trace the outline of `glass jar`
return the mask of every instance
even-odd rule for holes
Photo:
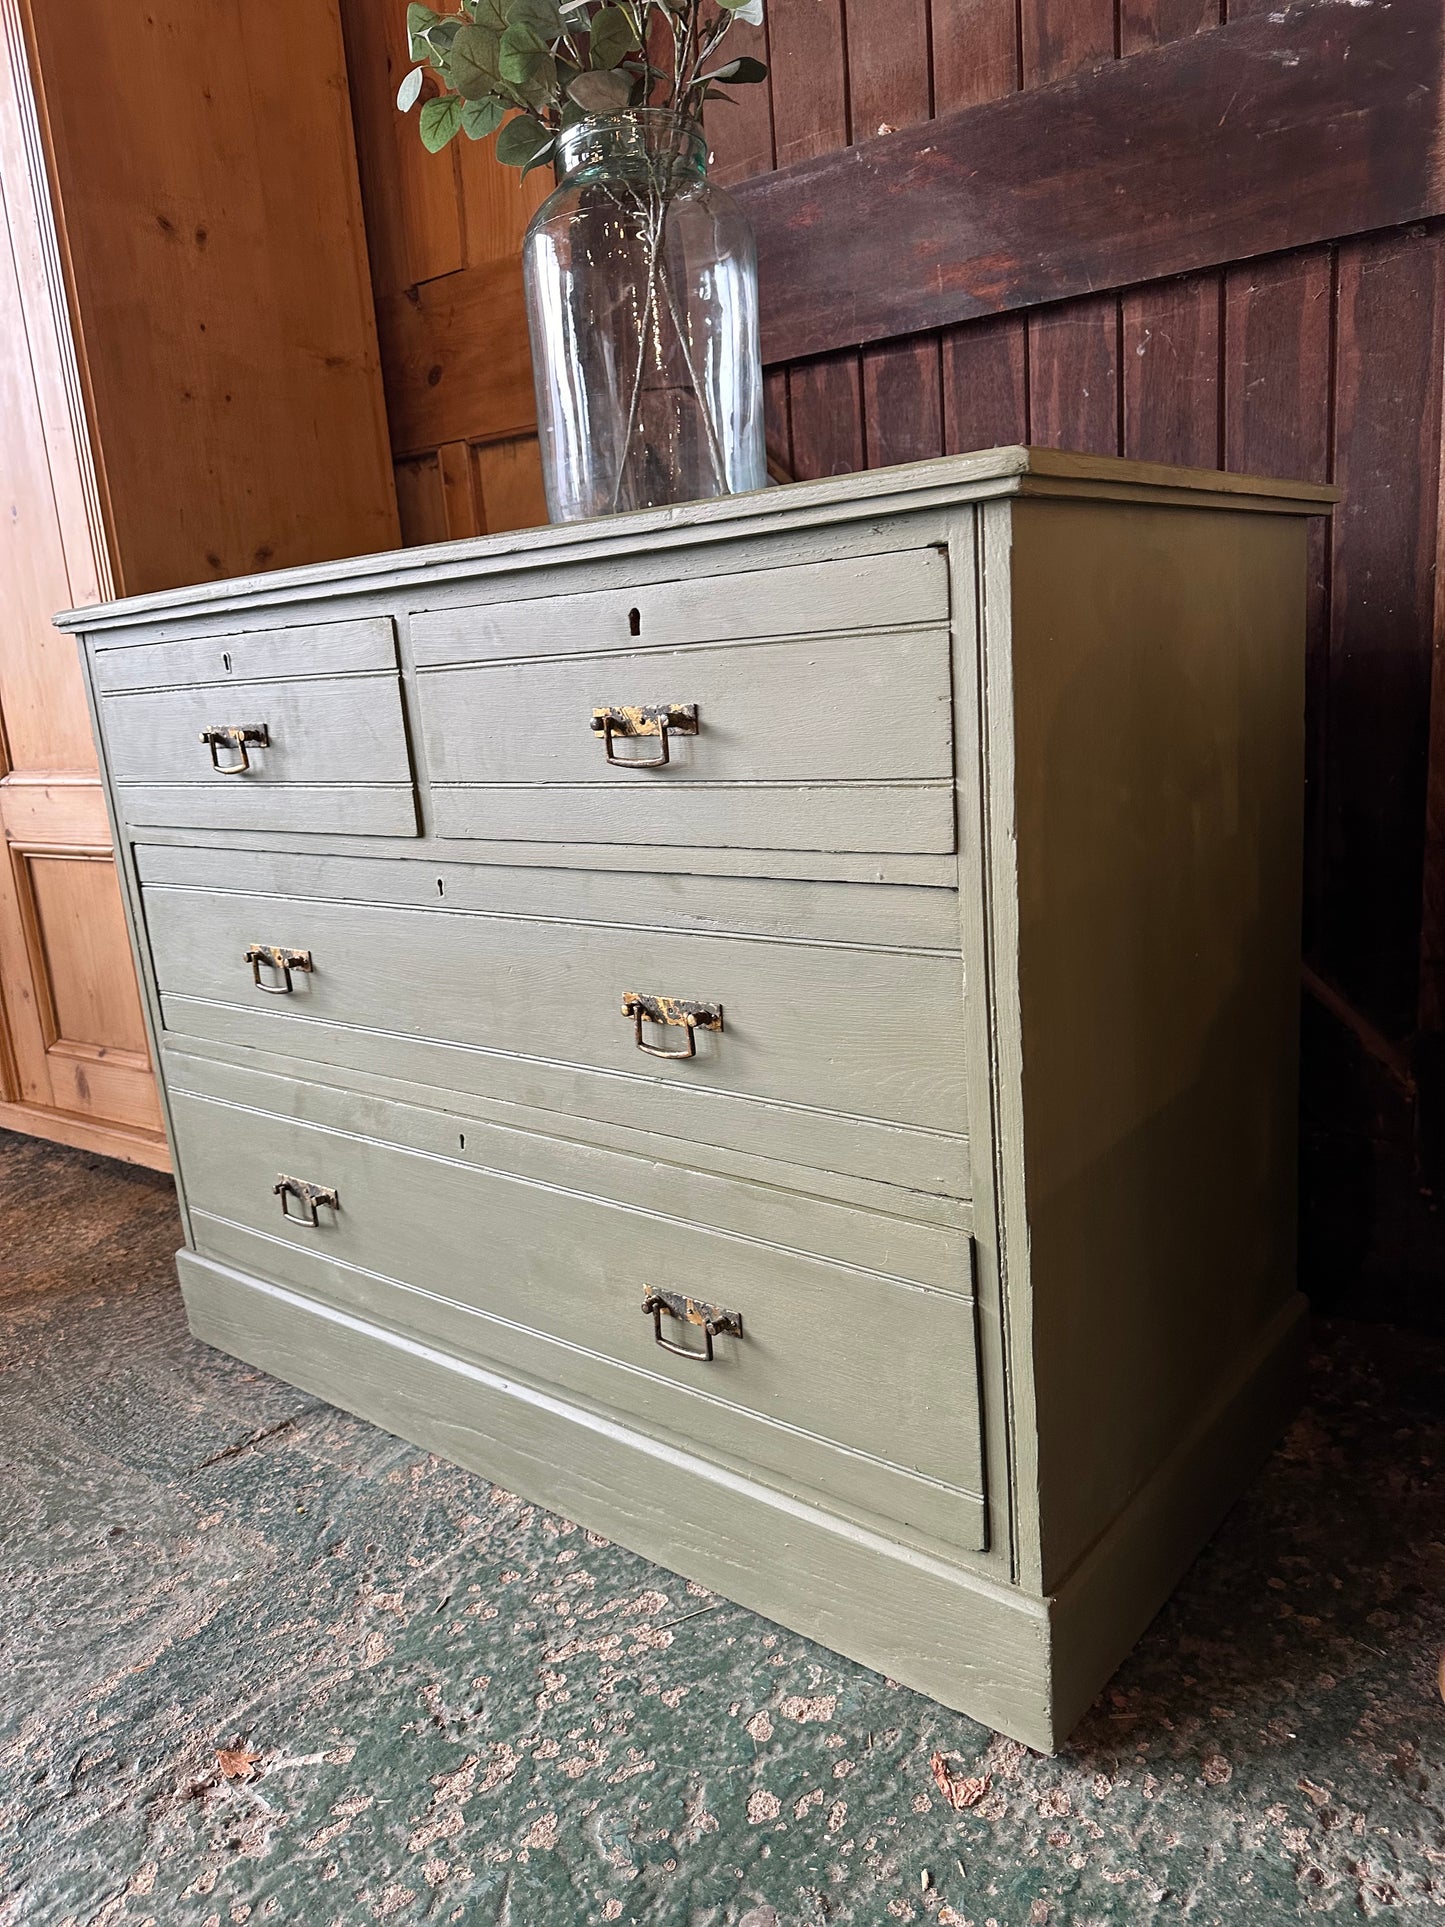
[[[761,488],[766,481],[755,245],[749,223],[727,193],[706,179],[706,146],[697,126],[663,110],[647,109],[584,120],[563,131],[558,149],[559,184],[528,225],[524,266],[541,453],[550,519],[559,522]]]

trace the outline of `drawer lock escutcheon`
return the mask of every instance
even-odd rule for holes
[[[627,769],[650,769],[664,767],[670,762],[670,736],[696,736],[699,728],[698,710],[695,704],[656,704],[635,706],[608,706],[592,710],[590,728],[603,738],[606,760],[610,765]],[[659,739],[659,752],[651,757],[617,756],[614,752],[614,740],[618,738],[651,738]]]
[[[314,967],[311,954],[308,950],[297,950],[275,945],[255,944],[247,948],[243,960],[251,965],[255,987],[268,994],[290,994],[294,989],[292,972],[312,973]],[[262,981],[263,964],[279,981]]]
[[[624,993],[621,1006],[622,1014],[633,1019],[635,1045],[643,1053],[670,1060],[687,1060],[696,1055],[696,1030],[703,1029],[721,1033],[724,1029],[723,1006],[669,997],[648,996],[629,991]],[[681,1027],[685,1030],[686,1044],[682,1049],[669,1049],[647,1043],[642,1035],[644,1022],[660,1026]]]
[[[322,1206],[328,1207],[334,1212],[339,1210],[338,1192],[333,1188],[312,1183],[279,1173],[272,1192],[280,1198],[283,1215],[293,1222],[316,1228],[320,1224],[319,1211]],[[288,1201],[294,1197],[301,1207],[301,1212],[293,1211]]]
[[[714,1339],[721,1334],[743,1337],[743,1316],[678,1294],[649,1290],[643,1298],[642,1311],[652,1317],[655,1343],[667,1352],[691,1362],[712,1362],[714,1358]],[[703,1335],[703,1350],[673,1342],[662,1335],[663,1315],[701,1328]]]
[[[210,726],[200,732],[199,740],[209,747],[212,767],[218,774],[245,774],[251,767],[247,747],[266,747],[270,745],[269,728],[266,723],[244,726]],[[231,760],[222,763],[218,751],[224,747],[235,753]]]

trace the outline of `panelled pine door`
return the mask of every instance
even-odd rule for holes
[[[1,1125],[158,1166],[168,1163],[76,650],[50,623],[53,612],[112,592],[53,223],[23,49],[11,0],[0,2],[0,344],[0,586],[0,1118]]]

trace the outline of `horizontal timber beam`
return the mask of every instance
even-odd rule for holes
[[[1445,214],[1445,141],[1442,137],[1443,0],[1297,0],[1277,11],[1245,18],[1049,86],[1015,94],[754,178],[731,189],[752,219],[759,242],[764,360],[773,364]]]

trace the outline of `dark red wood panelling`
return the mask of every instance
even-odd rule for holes
[[[1389,6],[1345,7],[1328,0],[1298,0],[1281,11],[1237,21],[1038,87],[1025,58],[1026,89],[745,182],[740,191],[758,232],[764,278],[763,344],[771,359],[824,353],[995,313],[1132,285],[1445,213],[1445,176],[1440,159],[1445,15],[1439,0],[1393,0]]]
[[[1324,248],[1231,269],[1224,280],[1224,466],[1237,471],[1321,481],[1331,480],[1334,255]],[[1324,885],[1324,804],[1328,779],[1328,591],[1331,524],[1322,519],[1310,523],[1306,695],[1305,947],[1308,953],[1317,947]]]
[[[1441,442],[1442,233],[1409,229],[1391,238],[1343,243],[1339,251],[1333,471],[1345,495],[1336,516],[1329,654],[1329,770],[1323,946],[1331,971],[1355,1004],[1385,1031],[1408,1035],[1416,1016]]]

